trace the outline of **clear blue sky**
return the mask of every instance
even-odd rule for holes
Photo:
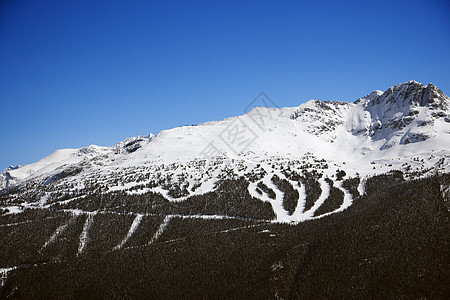
[[[246,105],[261,91],[265,91],[279,106],[296,106],[310,99],[352,101],[376,89],[384,90],[392,85],[413,79],[424,83],[433,82],[445,92],[450,94],[450,6],[445,0],[411,1],[120,1],[1,0],[0,8],[0,170],[12,165],[34,162],[60,148],[77,148],[92,144],[111,145],[125,138],[188,124],[194,124],[241,114]]]

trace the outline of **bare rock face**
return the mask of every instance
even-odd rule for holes
[[[363,106],[365,111],[369,113],[371,119],[368,134],[375,140],[387,140],[382,149],[390,148],[396,145],[402,145],[424,141],[431,137],[436,136],[437,132],[433,127],[438,119],[450,122],[450,100],[441,90],[431,83],[427,86],[415,81],[409,81],[392,87],[382,93],[378,91],[372,93],[367,96],[357,100],[355,103]]]
[[[427,107],[434,109],[439,109],[446,110],[449,108],[450,102],[449,98],[437,87],[430,82],[427,86],[415,81],[410,81],[396,85],[390,88],[383,93],[377,95],[372,93],[365,97],[370,99],[368,106],[374,106],[379,104],[396,103],[398,107],[409,104],[409,105]]]

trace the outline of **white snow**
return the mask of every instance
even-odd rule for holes
[[[318,180],[320,184],[320,187],[322,191],[321,194],[312,207],[304,213],[304,216],[309,219],[313,217],[314,214],[326,200],[329,196],[330,190],[330,185],[322,178]]]
[[[152,245],[162,234],[168,225],[172,217],[171,215],[167,215],[152,238],[148,243],[147,245]]]
[[[341,212],[348,208],[352,204],[353,200],[353,198],[351,194],[344,188],[342,186],[342,182],[340,181],[335,181],[333,185],[337,188],[339,188],[344,194],[343,202],[341,206],[337,209],[331,212],[326,213],[313,218],[316,219],[320,218],[336,213]]]
[[[23,208],[20,206],[1,206],[0,209],[7,209],[8,211],[9,212],[5,214],[17,214],[23,212]]]
[[[126,236],[121,242],[120,244],[113,248],[115,249],[112,250],[118,250],[122,248],[137,229],[139,226],[143,217],[143,215],[141,214],[137,214]]]
[[[293,214],[292,215],[292,219],[296,221],[299,221],[304,219],[305,218],[303,215],[305,208],[306,201],[306,197],[305,184],[301,184],[300,188],[298,183],[290,180],[288,180],[296,191],[298,192],[299,196],[299,197],[296,208]]]
[[[58,227],[52,235],[49,240],[45,242],[43,246],[41,247],[40,251],[41,251],[47,247],[49,245],[56,241],[56,240],[68,227],[70,223],[68,224],[64,224]]]
[[[361,178],[357,188],[357,190],[361,196],[363,196],[365,192],[365,188],[366,178]]]
[[[309,166],[307,170],[318,170],[324,177],[333,178],[337,170],[345,170],[347,178],[358,177],[362,179],[358,187],[360,194],[364,193],[364,178],[394,170],[401,170],[424,171],[422,176],[426,176],[435,171],[450,172],[450,123],[446,121],[450,115],[450,98],[437,92],[433,86],[425,86],[415,82],[407,82],[393,87],[384,93],[375,91],[355,102],[328,102],[312,100],[296,107],[278,109],[258,107],[243,115],[193,126],[185,126],[162,131],[156,137],[152,135],[128,139],[110,147],[89,146],[85,148],[59,150],[33,164],[8,169],[0,174],[0,188],[35,180],[39,183],[69,167],[81,167],[81,172],[50,184],[67,192],[81,191],[91,180],[102,185],[108,192],[125,191],[129,194],[159,193],[170,201],[183,201],[192,196],[206,193],[215,190],[220,177],[226,177],[229,172],[238,177],[257,169],[257,164],[268,173],[260,180],[276,193],[275,200],[255,192],[257,183],[250,183],[248,190],[252,196],[271,204],[278,222],[293,222],[311,218],[328,196],[329,186],[321,179],[322,195],[309,211],[304,212],[305,187],[289,181],[300,194],[298,204],[293,214],[289,215],[283,206],[283,193],[271,181],[271,177],[275,174],[288,180],[273,164],[281,164],[291,161],[298,161],[297,171],[301,172],[300,165],[313,164],[321,159],[328,168]],[[447,108],[433,109],[415,98],[422,91],[431,91]],[[179,183],[189,183],[188,194],[178,198],[170,196],[167,186],[173,186]],[[130,173],[143,178],[128,181],[124,180]],[[153,181],[164,182],[165,186],[148,187]],[[47,194],[42,194],[41,207],[47,205]],[[140,148],[135,151],[127,151],[137,143]],[[436,117],[437,111],[447,117]],[[345,205],[352,203],[347,196]],[[64,185],[74,186],[69,190]],[[64,201],[75,201],[77,197]],[[16,213],[22,209],[17,206]]]
[[[0,268],[0,286],[3,287],[5,283],[9,272],[15,270],[16,268],[17,267],[12,267],[10,268]]]
[[[89,240],[89,237],[88,232],[93,223],[94,217],[95,216],[97,212],[93,212],[91,213],[87,213],[87,214],[84,226],[83,227],[82,233],[80,234],[78,251],[77,254],[77,256],[81,255],[85,249]]]

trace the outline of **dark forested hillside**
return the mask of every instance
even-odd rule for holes
[[[89,202],[107,209],[96,213],[94,208],[90,214],[67,213],[63,209],[45,210],[30,209],[17,215],[6,214],[0,217],[0,267],[13,269],[2,269],[3,286],[0,292],[0,298],[150,298],[155,299],[206,298],[262,299],[373,298],[399,299],[410,298],[444,299],[450,294],[448,282],[450,275],[450,232],[449,214],[442,196],[442,183],[449,177],[434,177],[412,181],[403,181],[401,173],[392,173],[367,179],[365,196],[358,197],[356,188],[360,180],[348,179],[342,183],[354,194],[353,205],[341,213],[292,225],[269,222],[273,218],[264,204],[259,207],[245,191],[246,183],[241,180],[224,182],[216,194],[208,194],[185,203],[166,203],[153,195],[150,202],[139,200],[134,214],[128,213],[134,209],[112,210],[113,206],[124,207],[133,202],[131,198],[121,202],[119,194],[113,200],[92,196]],[[229,213],[242,216],[238,218],[198,218],[195,213],[209,213],[221,208],[223,214]],[[324,210],[334,209],[343,200],[339,190],[330,190],[332,200]],[[288,191],[288,184],[275,178],[275,183]],[[231,207],[237,197],[237,209]],[[162,208],[158,214],[155,209],[159,204]],[[258,218],[251,214],[256,208]],[[180,215],[166,215],[177,211]],[[319,197],[311,193],[310,198]]]

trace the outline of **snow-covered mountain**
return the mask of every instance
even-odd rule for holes
[[[105,147],[92,145],[78,149],[61,149],[56,151],[48,156],[43,158],[37,162],[27,165],[11,166],[5,170],[0,174],[0,189],[2,189],[34,177],[51,172],[61,167],[74,165],[101,155],[116,154],[123,154],[132,153],[153,139],[154,135],[151,134],[147,136],[139,136],[132,138],[128,138],[123,141],[116,144],[111,147]]]
[[[432,84],[426,86],[413,80],[392,87],[385,91],[375,91],[353,102],[346,102],[311,100],[297,107],[279,108],[257,107],[243,115],[193,126],[185,126],[163,131],[156,135],[140,136],[123,141],[111,147],[90,146],[85,148],[59,150],[35,163],[6,169],[0,175],[0,188],[3,194],[9,194],[16,204],[23,201],[23,195],[37,186],[43,187],[33,196],[39,198],[38,205],[49,205],[52,193],[81,196],[87,187],[105,193],[121,191],[131,194],[157,193],[171,201],[180,201],[216,190],[220,180],[244,177],[249,180],[248,192],[254,197],[270,203],[279,221],[296,221],[312,218],[314,211],[309,212],[299,208],[298,213],[288,213],[282,205],[283,192],[278,193],[273,183],[273,176],[288,180],[301,196],[305,193],[301,186],[291,175],[306,171],[320,173],[322,177],[320,183],[323,190],[329,188],[323,178],[335,179],[335,185],[343,191],[347,197],[340,209],[344,209],[352,203],[349,195],[337,180],[339,172],[348,178],[356,177],[361,178],[358,189],[362,194],[364,178],[394,170],[401,170],[410,178],[425,176],[439,171],[448,172],[450,167],[450,99],[442,91]],[[273,199],[257,185],[262,183],[276,191]]]
[[[138,298],[213,298],[366,298],[375,295],[385,298],[445,298],[448,294],[448,262],[450,195],[450,99],[432,84],[426,86],[411,80],[384,91],[375,91],[353,102],[342,102],[313,100],[293,108],[277,108],[257,107],[243,115],[216,122],[180,127],[145,136],[129,138],[110,147],[89,146],[85,148],[59,150],[33,164],[7,168],[0,176],[0,298],[53,298],[57,297]]]

